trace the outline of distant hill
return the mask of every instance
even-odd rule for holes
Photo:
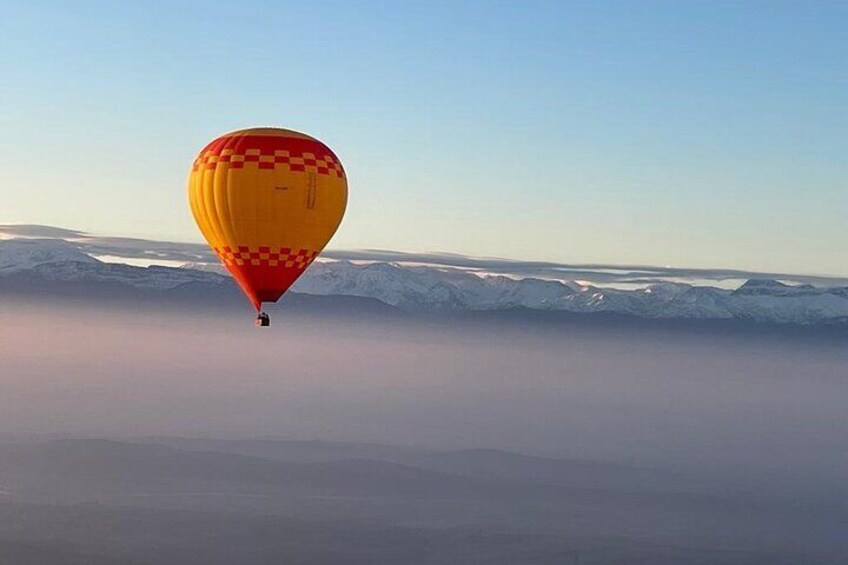
[[[461,563],[483,561],[494,564],[531,563],[622,563],[740,565],[744,563],[839,563],[846,552],[842,528],[848,508],[838,495],[809,499],[725,490],[720,480],[703,486],[664,471],[600,462],[543,458],[490,449],[443,451],[381,445],[313,441],[237,440],[158,438],[137,440],[77,439],[0,443],[0,562],[73,564],[128,563],[308,563]]]
[[[668,472],[599,461],[544,458],[491,449],[441,451],[363,444],[245,440],[197,440],[174,438],[157,438],[155,443],[149,440],[72,439],[0,445],[0,473],[12,493],[35,479],[70,492],[72,497],[87,492],[109,494],[130,488],[140,492],[185,492],[197,489],[264,492],[363,495],[479,497],[495,494],[508,496],[517,490],[537,496],[567,496],[576,500],[588,497],[601,500],[614,492],[638,494],[638,498],[674,501],[675,492],[698,492],[703,485]]]

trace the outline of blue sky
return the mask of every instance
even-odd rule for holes
[[[846,275],[848,271],[848,4],[837,2],[334,2],[74,3],[30,1],[0,5],[0,204],[0,222],[48,223],[105,234],[200,240],[186,204],[185,181],[193,156],[207,141],[229,130],[256,125],[276,125],[305,131],[327,142],[343,160],[352,186],[348,214],[331,247],[439,251],[526,259],[730,268]]]

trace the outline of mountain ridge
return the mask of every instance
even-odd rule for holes
[[[810,284],[792,285],[773,279],[750,279],[734,290],[676,282],[660,282],[637,288],[600,287],[572,281],[512,277],[433,265],[412,265],[390,262],[356,262],[349,260],[317,261],[292,288],[293,294],[346,297],[376,301],[402,311],[416,313],[495,312],[525,309],[529,311],[621,315],[644,319],[677,320],[734,320],[793,325],[827,325],[848,326],[848,287],[817,287]],[[164,296],[188,293],[199,298],[206,295],[233,294],[235,286],[230,277],[207,265],[188,265],[172,267],[158,265],[138,266],[100,260],[85,252],[71,242],[59,239],[8,239],[0,241],[0,291],[54,291],[63,285],[110,288],[114,291],[145,291]]]

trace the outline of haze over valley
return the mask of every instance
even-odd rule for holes
[[[839,563],[848,556],[848,493],[844,483],[848,349],[839,327],[641,320],[637,318],[549,318],[505,312],[408,312],[367,297],[290,294],[272,311],[273,325],[260,331],[229,280],[206,298],[192,299],[194,290],[216,288],[189,282],[185,291],[153,292],[119,282],[95,284],[96,292],[45,276],[0,291],[2,378],[0,468],[0,559],[18,563],[227,563],[245,558],[252,563],[463,563],[481,559],[494,563]],[[46,262],[41,273],[67,273],[67,267]]]

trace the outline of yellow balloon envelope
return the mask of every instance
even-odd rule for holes
[[[189,178],[189,199],[193,215],[204,237],[258,311],[262,302],[275,302],[307,268],[330,240],[341,222],[347,204],[347,180],[340,161],[325,144],[305,134],[279,128],[252,128],[223,135],[206,146],[194,162]]]

